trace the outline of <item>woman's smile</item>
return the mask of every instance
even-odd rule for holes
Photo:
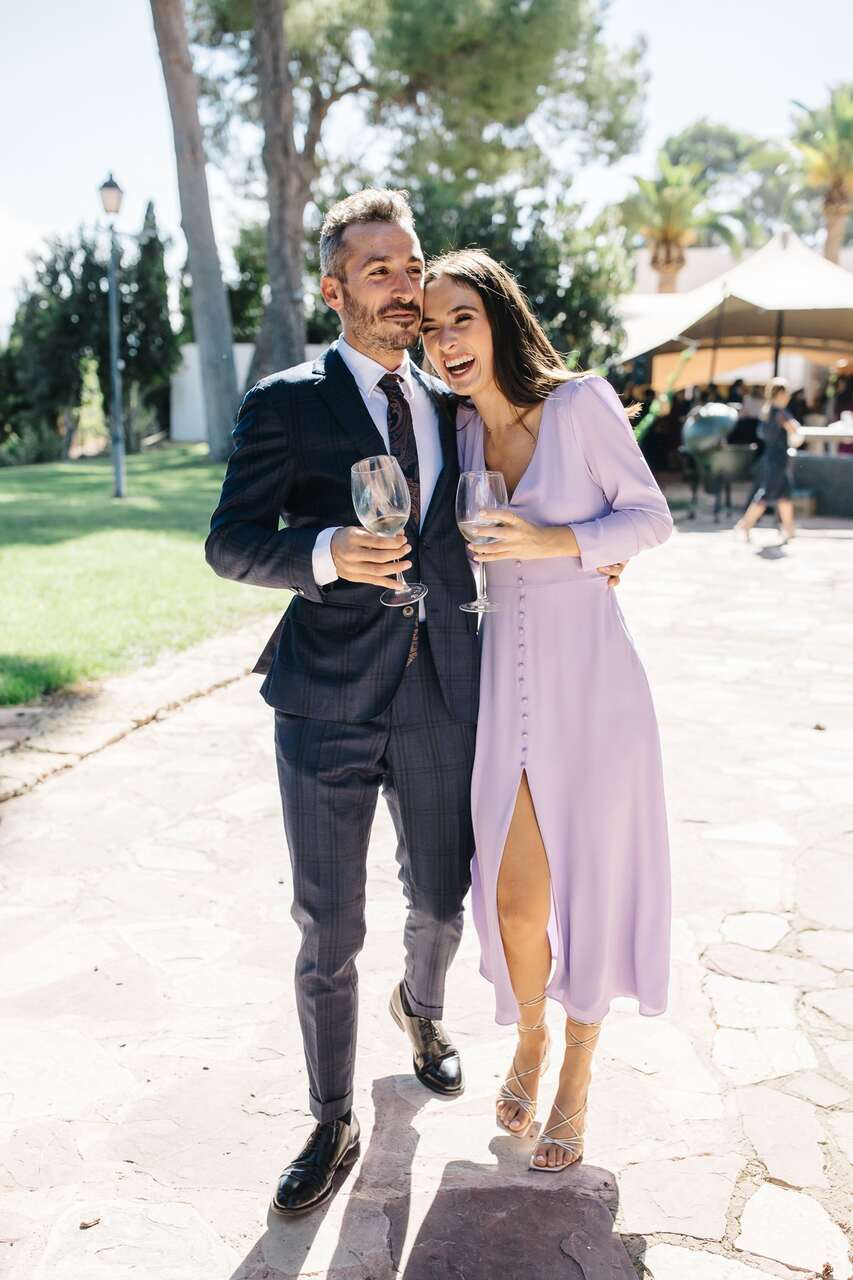
[[[455,356],[444,359],[443,366],[448,378],[451,382],[460,382],[473,371],[477,359],[472,354],[462,356]]]

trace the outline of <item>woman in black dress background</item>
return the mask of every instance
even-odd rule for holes
[[[767,386],[758,435],[764,443],[764,449],[758,464],[758,487],[747,510],[735,527],[749,540],[751,531],[764,513],[769,502],[776,506],[782,527],[781,546],[796,535],[788,454],[789,438],[795,435],[800,425],[788,411],[790,392],[787,382],[780,378],[773,378]]]

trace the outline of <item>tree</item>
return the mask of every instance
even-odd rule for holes
[[[698,179],[709,188],[723,180],[744,172],[763,143],[751,134],[739,132],[724,124],[711,122],[704,116],[664,142],[662,150],[673,166],[691,165],[696,167]]]
[[[51,459],[64,444],[66,452],[75,428],[83,391],[84,365],[94,360],[104,403],[109,403],[111,370],[108,321],[108,261],[104,246],[97,236],[83,232],[66,240],[53,239],[33,261],[32,278],[23,285],[0,377],[0,410],[5,421],[4,433],[28,439],[16,449],[16,460],[37,461]],[[149,203],[136,255],[127,260],[124,254],[119,271],[120,357],[122,364],[127,449],[132,450],[139,446],[132,408],[162,412],[171,374],[180,356],[169,318],[163,243],[158,236],[153,206]]]
[[[750,243],[756,244],[787,225],[806,238],[814,238],[821,227],[820,204],[806,186],[802,158],[789,143],[756,137],[702,117],[665,141],[663,150],[672,165],[694,165],[712,206],[737,210]],[[713,242],[714,234],[699,231],[696,243]]]
[[[32,279],[22,284],[7,347],[3,354],[0,399],[2,458],[3,463],[52,461],[66,453],[74,431],[82,387],[81,352],[91,342],[91,313],[78,285],[95,253],[95,242],[81,233],[77,238],[49,240],[42,252],[32,257]]]
[[[302,358],[305,344],[305,327],[302,300],[302,229],[304,210],[309,196],[299,164],[294,126],[295,122],[294,88],[290,67],[290,51],[285,29],[286,3],[282,0],[253,0],[254,42],[263,129],[262,159],[265,173],[268,214],[266,233],[267,247],[267,270],[270,292],[268,331],[258,346],[267,365],[273,369],[284,368]]]
[[[836,86],[831,92],[829,102],[825,107],[811,109],[800,103],[794,103],[800,114],[794,137],[795,145],[803,157],[808,185],[820,194],[826,231],[824,254],[830,261],[838,263],[853,202],[853,83]]]
[[[37,318],[36,308],[27,308],[26,316],[21,304],[10,331],[8,345],[0,351],[0,466],[57,460],[63,453],[63,439],[58,424],[56,413],[51,410],[48,417],[43,417],[44,403],[37,409],[33,402],[32,387],[25,382],[20,352],[26,340],[25,332],[27,324]],[[32,361],[27,361],[27,373],[35,372]]]
[[[269,285],[282,301],[268,308],[249,379],[271,368],[272,327],[281,325],[276,347],[281,351],[302,326],[301,260],[305,209],[310,199],[322,198],[325,127],[334,108],[347,99],[351,110],[363,112],[364,133],[382,159],[376,178],[399,181],[414,156],[437,177],[464,178],[469,188],[523,171],[531,160],[571,140],[576,153],[618,158],[634,145],[640,129],[641,45],[610,57],[602,37],[603,7],[599,0],[483,0],[463,5],[454,0],[290,0],[285,11],[282,0],[196,0],[193,31],[201,50],[216,51],[202,86],[210,130],[223,163],[238,154],[243,186],[261,193],[255,165],[246,162],[246,123],[272,132],[273,142],[262,150],[271,217]],[[301,358],[301,350],[291,348],[287,362]],[[274,246],[288,243],[287,256]]]
[[[246,342],[255,342],[262,323],[269,286],[267,267],[267,243],[265,229],[261,224],[254,223],[241,226],[236,244],[233,250],[237,277],[228,285],[235,341]]]
[[[82,387],[80,360],[81,347],[89,341],[87,317],[81,305],[77,284],[84,262],[94,254],[94,243],[81,234],[79,240],[57,238],[49,241],[44,251],[32,259],[33,279],[22,295],[11,327],[9,348],[15,367],[15,382],[24,395],[19,405],[16,425],[32,436],[37,453],[31,460],[50,460],[59,456],[70,441]]]
[[[168,430],[168,396],[171,376],[180,362],[179,344],[169,316],[168,281],[164,260],[165,244],[159,235],[153,203],[149,202],[146,208],[137,257],[128,272],[129,282],[127,337],[126,380],[138,386],[142,403],[156,414],[161,430]]]
[[[707,184],[702,181],[697,165],[676,165],[670,162],[666,154],[662,152],[658,158],[658,175],[653,179],[635,177],[637,190],[622,203],[624,222],[630,230],[640,234],[651,252],[651,264],[659,277],[658,292],[674,292],[678,274],[685,264],[685,250],[703,234],[713,233],[734,250],[740,247],[730,225],[731,215],[720,215],[709,206]]]
[[[202,383],[209,450],[213,459],[224,459],[230,450],[230,433],[239,397],[233,356],[232,327],[212,222],[205,169],[205,158],[198,109],[196,82],[191,61],[182,0],[151,0],[151,10],[169,103],[174,140],[183,230],[187,240],[193,285],[191,301],[195,331],[199,345]]]
[[[261,326],[268,289],[266,235],[264,226],[255,222],[241,226],[233,251],[236,275],[226,283],[235,342],[256,343]],[[179,304],[183,325],[177,340],[180,344],[195,341],[191,308],[191,278],[187,262],[180,273],[179,292]]]
[[[4,463],[7,446],[15,434],[15,425],[22,412],[26,412],[29,402],[24,389],[20,381],[18,365],[11,341],[6,347],[0,349],[0,466]]]
[[[631,287],[631,261],[624,229],[609,215],[591,226],[581,226],[581,209],[565,200],[552,204],[540,194],[522,205],[514,192],[469,195],[457,200],[440,182],[421,185],[411,194],[419,235],[427,256],[471,245],[482,247],[515,274],[552,343],[574,363],[587,367],[604,362],[617,346],[621,328],[615,308],[616,299]]]

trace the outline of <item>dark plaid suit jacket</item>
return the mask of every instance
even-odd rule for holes
[[[342,358],[333,346],[319,359],[265,378],[246,395],[238,413],[232,453],[205,547],[206,560],[220,576],[257,585],[294,590],[296,595],[254,669],[267,674],[260,692],[272,707],[293,714],[356,724],[374,718],[388,707],[402,678],[418,611],[382,607],[377,587],[339,580],[327,587],[317,587],[311,567],[316,534],[328,526],[357,524],[350,490],[350,467],[360,458],[388,451]],[[406,526],[414,565],[408,576],[428,584],[427,617],[431,650],[448,710],[460,721],[476,721],[478,687],[478,645],[474,615],[462,613],[457,606],[471,597],[473,584],[464,545],[455,523],[455,495],[458,473],[454,399],[440,383],[414,368],[414,373],[437,405],[444,464],[420,530]]]

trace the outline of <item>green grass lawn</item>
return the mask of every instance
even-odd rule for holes
[[[208,463],[202,446],[172,446],[127,459],[128,498],[120,502],[112,498],[112,470],[108,458],[0,470],[0,704],[13,704],[87,680],[147,663],[164,651],[184,648],[215,632],[232,627],[253,616],[285,607],[290,595],[217,579],[204,560],[203,542],[219,492],[224,466]]]

